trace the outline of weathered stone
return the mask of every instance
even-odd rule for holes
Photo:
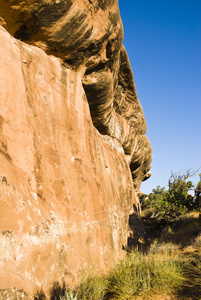
[[[141,210],[136,194],[142,181],[149,177],[151,157],[151,146],[145,135],[146,125],[142,109],[137,96],[128,57],[122,44],[123,32],[117,1],[79,0],[48,0],[38,1],[2,0],[0,4],[0,24],[7,29],[0,28],[0,80],[1,84],[0,95],[0,230],[0,295],[21,293],[30,299],[41,288],[47,295],[54,281],[76,284],[83,268],[106,269],[110,268],[120,256],[122,247],[127,245],[129,215],[133,215],[133,205],[137,214]]]

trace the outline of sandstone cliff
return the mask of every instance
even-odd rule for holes
[[[127,245],[129,215],[133,214],[133,205],[137,214],[140,208],[136,194],[142,181],[150,177],[151,148],[146,136],[146,125],[142,109],[137,96],[132,73],[126,51],[122,45],[123,31],[117,1],[87,0],[31,0],[25,2],[21,0],[0,0],[0,50],[0,180],[0,297],[12,296],[17,291],[23,291],[30,299],[38,290],[43,289],[47,295],[52,285],[55,281],[73,283],[77,281],[83,268],[107,269],[112,266],[120,256],[122,247]]]

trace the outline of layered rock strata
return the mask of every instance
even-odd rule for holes
[[[132,207],[138,212],[140,208],[136,194],[142,181],[150,177],[151,147],[146,135],[146,124],[141,106],[137,97],[132,73],[126,51],[122,45],[123,31],[117,1],[85,0],[53,1],[47,0],[39,1],[1,0],[0,5],[0,24],[5,27],[0,29],[0,80],[1,84],[0,95],[1,110],[0,115],[0,233],[0,291],[6,295],[13,287],[17,291],[23,291],[29,299],[41,288],[48,295],[51,286],[55,281],[62,282],[75,283],[79,278],[83,268],[104,269],[111,267],[120,256],[122,247],[127,245],[129,215],[133,214]]]

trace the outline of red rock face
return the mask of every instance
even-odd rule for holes
[[[29,299],[41,288],[47,295],[54,282],[76,283],[80,278],[81,271],[86,268],[101,269],[109,269],[121,255],[122,246],[127,246],[129,216],[132,212],[133,205],[139,212],[139,204],[136,195],[142,180],[148,178],[151,159],[151,147],[145,135],[146,127],[143,112],[137,97],[132,74],[126,52],[122,45],[122,26],[116,1],[27,1],[27,6],[21,1],[2,1],[0,5],[2,14],[1,23],[16,39],[0,26],[0,80],[1,84],[0,95],[0,267],[0,295],[14,295],[13,289],[24,291]]]

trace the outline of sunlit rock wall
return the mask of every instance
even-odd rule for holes
[[[47,295],[54,282],[74,283],[79,281],[82,270],[88,268],[108,270],[122,254],[122,247],[127,245],[129,215],[139,213],[140,207],[136,194],[142,181],[150,177],[151,148],[146,136],[146,125],[142,109],[137,96],[128,57],[122,44],[123,32],[117,1],[57,1],[37,1],[1,0],[0,5],[0,51],[0,173],[0,296],[11,295],[16,291],[21,291],[31,299],[36,292],[42,289]]]

